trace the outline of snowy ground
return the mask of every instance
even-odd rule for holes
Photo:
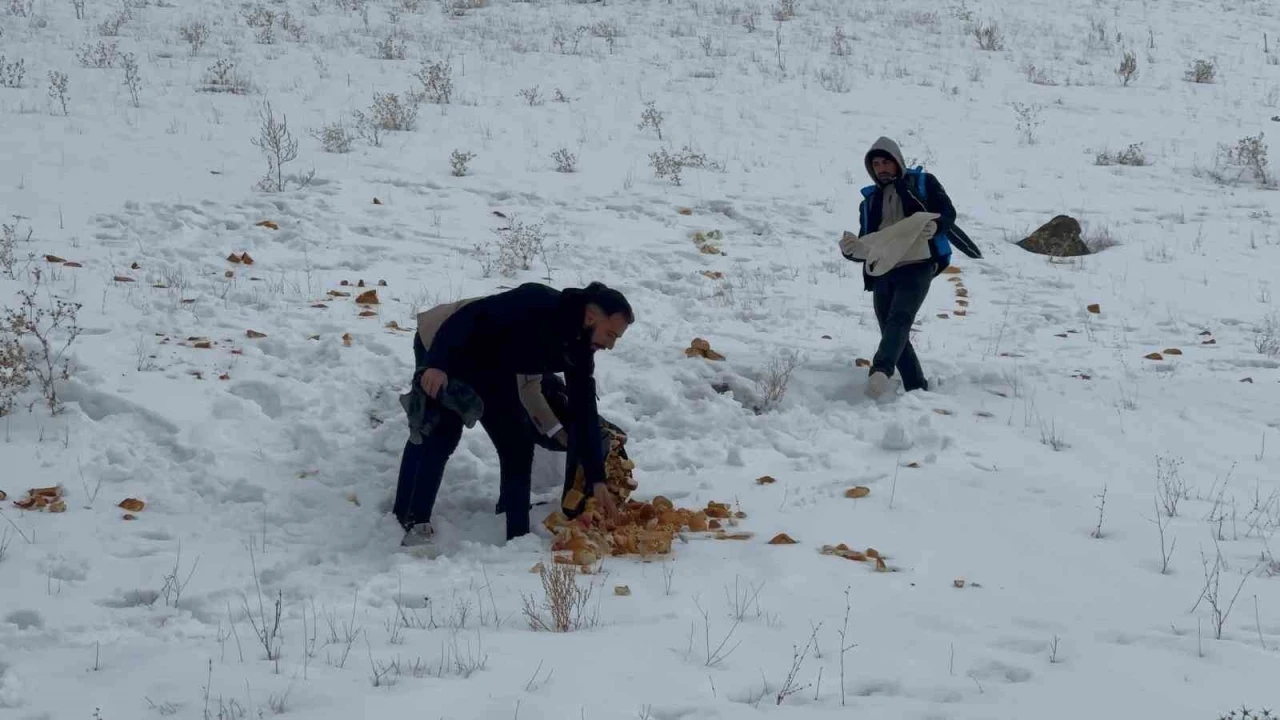
[[[0,306],[81,304],[55,416],[34,384],[5,419],[0,455],[0,717],[7,718],[518,718],[742,718],[747,717],[1008,718],[1151,717],[1198,720],[1280,699],[1280,569],[1267,543],[1280,525],[1280,325],[1271,285],[1280,262],[1280,195],[1222,158],[1217,147],[1280,128],[1280,17],[1269,1],[957,4],[796,0],[794,18],[773,19],[789,3],[493,1],[474,10],[410,0],[275,2],[274,19],[232,3],[112,3],[14,0],[1,14],[0,92],[0,221],[11,227],[12,271],[0,261]],[[560,636],[530,630],[521,598],[542,593],[530,566],[549,557],[545,535],[503,545],[495,455],[481,431],[469,432],[450,466],[435,520],[448,555],[432,561],[401,553],[389,507],[405,428],[397,399],[411,373],[410,328],[415,309],[529,280],[579,286],[597,278],[626,291],[640,318],[618,349],[598,361],[602,413],[628,430],[642,496],[664,494],[687,508],[732,501],[747,513],[744,543],[690,536],[665,563],[610,559],[591,581],[597,624]],[[935,282],[916,340],[936,391],[876,405],[861,394],[877,333],[857,269],[836,251],[840,231],[855,228],[864,149],[884,133],[939,176],[987,257]],[[329,154],[311,132],[369,110],[375,93],[407,94],[424,63],[449,60],[450,103],[423,102],[413,128]],[[1092,239],[1119,242],[1090,259],[1053,263],[1010,244],[1060,212],[1079,217]],[[309,186],[270,193],[254,188],[267,166],[255,139],[266,99],[299,141],[284,176],[315,174]],[[543,247],[529,268],[504,277],[500,227],[538,228]],[[757,415],[757,380],[794,350],[800,359],[780,408]],[[680,185],[654,176],[648,154],[688,146],[717,167],[685,170]],[[882,550],[893,573],[818,553],[824,543]],[[65,513],[17,510],[28,488],[59,485]],[[720,364],[682,354],[699,335],[728,357]],[[1140,142],[1146,166],[1095,163]],[[1004,49],[983,51],[971,28],[996,24]],[[700,253],[690,235],[719,229],[722,255]],[[1183,79],[1198,58],[1216,64],[1211,84]],[[555,458],[541,458],[538,485],[554,497]],[[382,301],[364,318],[353,297],[372,287]],[[1115,72],[1131,49],[1139,74],[1125,87]],[[639,123],[648,102],[664,115],[660,133]],[[474,154],[464,177],[450,174],[453,151]],[[140,82],[134,102],[123,53],[133,53]],[[50,86],[53,72],[67,73],[66,108]],[[556,172],[559,150],[575,156],[575,173]],[[124,498],[147,503],[125,522]],[[783,531],[798,545],[766,544]]]

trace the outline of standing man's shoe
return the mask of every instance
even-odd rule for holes
[[[401,547],[420,547],[429,546],[434,539],[434,530],[432,526],[429,522],[411,524],[406,527],[406,532],[401,543]]]
[[[876,371],[871,373],[866,390],[867,395],[873,399],[878,399],[885,395],[890,389],[890,378],[883,372]]]

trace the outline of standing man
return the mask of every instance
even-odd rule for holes
[[[594,383],[594,352],[613,348],[635,319],[631,306],[621,293],[595,281],[585,288],[557,289],[531,282],[504,292],[439,306],[421,314],[415,344],[417,367],[414,380],[429,399],[434,415],[418,444],[410,437],[402,462],[393,512],[406,532],[404,545],[426,544],[434,534],[430,520],[447,461],[457,447],[465,420],[455,399],[476,396],[484,407],[479,419],[499,454],[501,486],[498,510],[506,515],[507,540],[528,534],[535,431],[568,444],[568,452],[582,459],[589,493],[609,515],[616,511],[605,484],[604,457]],[[558,372],[565,373],[571,420],[568,429],[545,421],[556,416],[543,407],[530,407],[529,377]]]
[[[981,253],[964,232],[955,225],[956,211],[942,184],[931,174],[918,167],[907,171],[900,148],[892,139],[880,137],[865,155],[864,165],[876,184],[862,188],[859,235],[846,232],[839,243],[845,258],[863,263],[864,288],[873,293],[873,305],[882,338],[870,366],[867,394],[876,399],[886,394],[895,369],[900,373],[905,391],[928,390],[928,383],[910,339],[911,327],[928,293],[931,281],[950,264],[952,243],[969,257],[982,258]]]

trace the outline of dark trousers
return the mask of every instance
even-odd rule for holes
[[[484,402],[484,413],[480,422],[498,452],[500,467],[500,507],[505,510],[508,540],[528,533],[534,441],[526,412],[520,400],[514,375],[488,375],[476,374],[458,378],[470,384]],[[407,441],[401,463],[393,512],[403,526],[430,521],[447,462],[459,443],[463,429],[462,418],[454,412],[442,409],[437,423],[418,446]],[[426,351],[415,334],[414,346],[417,365],[423,365]]]
[[[881,372],[892,378],[895,368],[900,374],[906,391],[927,390],[928,384],[915,351],[910,341],[911,327],[928,293],[935,271],[935,263],[925,262],[898,267],[882,276],[874,278],[873,291],[873,305],[882,338],[872,361],[871,372]]]

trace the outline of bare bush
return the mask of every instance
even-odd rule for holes
[[[1165,515],[1170,518],[1177,515],[1178,504],[1181,500],[1189,498],[1189,490],[1185,481],[1180,474],[1180,469],[1183,463],[1181,460],[1164,456],[1157,456],[1157,485],[1160,502]]]
[[[1023,69],[1028,81],[1033,84],[1044,86],[1057,86],[1058,82],[1043,68],[1035,65],[1031,63],[1027,63]]]
[[[785,349],[777,352],[770,360],[755,383],[761,401],[755,410],[758,414],[772,411],[778,408],[786,395],[791,377],[801,362],[800,353],[793,349]]]
[[[27,337],[32,347],[23,351],[27,371],[33,375],[52,414],[62,411],[58,391],[60,382],[69,376],[69,361],[65,356],[81,332],[77,322],[77,315],[80,305],[51,297],[49,307],[41,307],[35,290],[19,290],[22,301],[18,309],[7,309],[8,316],[5,323],[10,333],[20,341]]]
[[[7,61],[6,56],[0,55],[0,87],[11,88],[22,88],[26,73],[25,59],[20,58],[11,62]]]
[[[254,30],[255,40],[260,44],[272,44],[276,43],[275,29],[278,15],[275,11],[261,4],[255,4],[242,7],[242,17],[247,27]]]
[[[1254,136],[1248,136],[1238,140],[1235,146],[1231,148],[1230,155],[1232,162],[1250,172],[1256,181],[1265,185],[1271,184],[1271,178],[1269,170],[1268,147],[1264,140],[1264,132]]]
[[[251,143],[263,153],[268,163],[268,168],[264,176],[257,185],[258,189],[268,192],[283,192],[286,188],[286,181],[283,172],[283,166],[297,158],[298,144],[287,125],[287,116],[283,115],[277,120],[270,102],[266,101],[260,113],[261,123],[258,137],[251,139]]]
[[[524,595],[524,614],[531,628],[537,630],[563,633],[593,627],[598,623],[598,616],[588,607],[593,591],[593,584],[580,585],[577,580],[578,569],[573,565],[550,563],[539,566],[543,595],[540,603],[534,596]]]
[[[7,326],[12,325],[13,319],[11,314],[9,323],[0,327],[0,417],[9,414],[16,405],[18,400],[30,385],[29,370],[26,353],[14,328]]]
[[[1133,52],[1126,50],[1117,71],[1118,76],[1125,87],[1129,86],[1131,82],[1137,78],[1139,72],[1136,58]]]
[[[774,7],[772,15],[775,21],[782,22],[794,19],[796,15],[796,0],[779,0],[778,4]]]
[[[1198,600],[1190,611],[1194,613],[1203,601],[1209,605],[1215,638],[1221,640],[1224,627],[1250,573],[1242,573],[1240,581],[1234,593],[1229,597],[1222,596],[1221,573],[1226,564],[1215,536],[1215,556],[1212,564],[1202,551],[1201,553],[1205,582]]]
[[[1269,357],[1280,357],[1280,314],[1270,313],[1263,320],[1255,330],[1254,345],[1258,352]]]
[[[993,22],[991,23],[978,23],[972,26],[971,31],[977,41],[979,48],[985,51],[1000,51],[1004,49],[1004,38],[1002,32],[997,24]]]
[[[622,32],[618,25],[612,21],[599,21],[591,26],[590,31],[593,36],[599,38],[604,39],[608,47],[610,54],[613,54],[616,48],[617,39],[622,36]]]
[[[846,57],[851,55],[852,51],[850,40],[841,27],[837,27],[833,33],[831,40],[831,54],[840,57]]]
[[[504,277],[514,277],[518,272],[532,269],[533,262],[540,258],[545,259],[545,243],[541,224],[528,225],[513,218],[510,225],[493,231],[497,237],[497,258],[491,263]],[[477,252],[487,257],[486,248],[477,247]]]
[[[531,107],[539,106],[545,103],[545,99],[541,96],[539,87],[535,85],[533,87],[520,90],[518,95]]]
[[[555,164],[555,171],[562,173],[573,173],[577,171],[578,156],[567,149],[562,147],[552,153],[551,158]]]
[[[475,154],[470,152],[465,152],[455,149],[450,156],[451,174],[456,177],[462,177],[468,175],[468,163],[475,158]]]
[[[1197,169],[1197,173],[1206,174],[1216,182],[1223,185],[1233,185],[1248,175],[1263,186],[1271,187],[1275,184],[1269,169],[1268,148],[1262,132],[1257,135],[1242,138],[1233,145],[1222,143],[1218,145],[1214,168],[1210,170]]]
[[[86,68],[105,69],[114,67],[118,56],[118,45],[114,42],[99,41],[95,44],[82,46],[77,53],[77,58],[80,65]]]
[[[1016,125],[1018,133],[1023,143],[1027,145],[1035,145],[1038,141],[1037,131],[1043,123],[1041,115],[1044,108],[1040,103],[1029,105],[1017,102],[1011,104],[1017,118]]]
[[[450,104],[454,89],[451,61],[446,59],[441,61],[425,62],[415,75],[421,84],[421,94],[423,99],[428,102],[441,105]]]
[[[1184,79],[1189,82],[1200,84],[1210,84],[1215,82],[1217,75],[1217,68],[1214,62],[1203,59],[1196,59],[1191,66],[1184,74]]]
[[[851,92],[852,86],[847,74],[842,66],[837,65],[833,65],[825,68],[820,68],[817,72],[819,84],[824,90],[839,94],[846,94]]]
[[[69,115],[69,78],[66,73],[59,71],[49,71],[48,75],[49,81],[48,95],[51,101],[57,105],[61,110],[64,116]]]
[[[799,675],[804,662],[817,643],[817,634],[821,626],[820,622],[814,629],[803,649],[793,645],[793,656],[791,666],[782,685],[776,695],[776,704],[780,707],[787,698],[809,688],[811,684],[800,684]],[[822,657],[819,649],[817,657]]]
[[[278,16],[278,22],[281,29],[295,42],[302,42],[306,36],[306,30],[304,25],[293,13],[286,9]]]
[[[659,140],[662,140],[662,127],[665,116],[663,112],[657,109],[654,101],[649,101],[645,103],[645,108],[641,114],[641,119],[638,125],[638,129],[642,131],[648,128],[652,128],[656,133]]]
[[[1095,254],[1120,245],[1120,241],[1112,234],[1111,229],[1109,225],[1104,225],[1096,229],[1087,228],[1084,233],[1082,239],[1090,252]]]
[[[558,25],[553,28],[551,42],[554,49],[559,53],[565,55],[580,55],[580,46],[582,40],[589,30],[587,26],[579,26],[569,31],[562,26]]]
[[[249,604],[250,598],[242,592],[242,607],[246,618],[250,623],[256,637],[265,650],[266,659],[273,662],[277,673],[280,667],[279,663],[282,656],[283,642],[281,623],[283,606],[282,591],[278,591],[271,611],[265,603],[254,552],[252,544],[249,550],[258,609],[256,618]]]
[[[407,45],[402,36],[396,32],[392,32],[377,43],[376,51],[378,59],[392,61],[405,60],[407,56]]]
[[[381,146],[382,133],[386,131],[411,131],[416,126],[420,97],[417,93],[409,92],[403,97],[394,93],[375,93],[369,112],[353,111],[357,132],[372,145]]]
[[[20,240],[29,244],[34,231],[29,225],[24,238],[19,230],[19,218],[15,215],[15,222],[11,224],[7,223],[0,224],[0,269],[11,279],[17,279],[16,271],[18,258],[17,247]]]
[[[140,91],[142,83],[140,76],[139,66],[136,57],[133,53],[125,53],[122,57],[122,64],[124,71],[124,84],[130,94],[132,104],[136,108],[140,107]]]
[[[1144,151],[1142,142],[1129,145],[1126,149],[1116,152],[1105,150],[1098,153],[1095,157],[1095,164],[1101,166],[1119,165],[1128,166],[1145,166],[1149,164]]]
[[[1172,555],[1176,549],[1176,536],[1171,543],[1167,540],[1166,530],[1172,521],[1171,516],[1161,516],[1159,504],[1159,491],[1153,501],[1153,506],[1156,514],[1150,520],[1157,526],[1161,548],[1161,575],[1169,575],[1169,567]]]
[[[208,24],[202,21],[188,21],[179,26],[178,31],[179,36],[188,46],[189,55],[194,57],[201,51],[209,39],[211,33]]]
[[[1268,709],[1263,708],[1255,710],[1242,705],[1241,708],[1233,710],[1220,716],[1217,720],[1280,720],[1280,717],[1275,714]]]
[[[666,179],[678,186],[682,184],[684,169],[703,169],[720,170],[720,165],[707,158],[704,153],[696,152],[686,144],[681,150],[673,154],[668,152],[665,148],[649,154],[650,165],[653,169],[655,177],[659,179]]]
[[[351,131],[342,123],[338,122],[327,125],[311,132],[312,136],[320,142],[324,152],[341,154],[350,152],[352,144],[355,138]]]
[[[220,58],[212,65],[208,67],[202,81],[201,91],[237,94],[246,94],[249,90],[249,80],[238,71],[236,61],[225,58]]]
[[[121,28],[131,19],[126,5],[126,9],[111,14],[98,25],[99,34],[105,37],[119,37]]]

